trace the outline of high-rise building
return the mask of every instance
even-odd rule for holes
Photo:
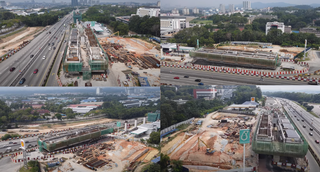
[[[234,4],[229,4],[229,12],[234,12],[235,11]]]
[[[178,11],[175,7],[172,11],[172,14],[179,14],[179,9]]]
[[[220,13],[225,13],[225,6],[222,4],[221,3],[219,9]]]
[[[252,9],[251,6],[251,1],[243,1],[243,9],[246,10],[251,10]]]
[[[78,0],[71,0],[71,6],[77,6],[78,4]]]
[[[199,9],[195,8],[193,10],[194,15],[195,14],[199,14]]]
[[[185,7],[183,10],[183,15],[189,15],[189,9]]]
[[[160,7],[160,1],[158,1],[157,4],[158,7]]]
[[[98,86],[96,90],[96,95],[100,95],[101,94],[101,90]]]

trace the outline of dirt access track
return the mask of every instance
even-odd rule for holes
[[[27,40],[32,41],[30,40],[34,39],[34,35],[35,35],[43,29],[45,28],[43,27],[27,27],[27,28],[13,35],[7,37],[0,40],[0,49],[1,47],[0,56],[1,56],[7,53],[9,49],[13,49],[18,47],[22,42]]]

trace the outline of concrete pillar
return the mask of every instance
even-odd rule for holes
[[[125,123],[124,131],[127,131],[127,123]]]
[[[135,129],[137,126],[137,120],[135,120],[134,127]]]
[[[280,156],[274,155],[273,156],[273,161],[275,162],[279,162],[280,160]]]
[[[143,124],[145,124],[146,120],[145,116],[143,119]]]

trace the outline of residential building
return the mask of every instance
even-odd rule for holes
[[[193,89],[193,94],[194,98],[198,99],[199,98],[204,98],[210,100],[215,98],[215,94],[217,93],[217,90],[213,88],[209,89]]]
[[[172,11],[172,14],[179,14],[179,9],[178,11],[175,7]]]
[[[182,12],[183,12],[183,15],[189,15],[189,9],[185,7]]]
[[[199,9],[195,8],[193,10],[194,15],[195,14],[199,14]]]
[[[137,9],[137,13],[136,14],[141,17],[148,15],[151,17],[159,17],[160,15],[160,8],[146,8],[142,7]]]
[[[224,14],[226,11],[225,10],[225,6],[222,4],[221,3],[219,9],[220,13]]]
[[[283,22],[279,22],[275,21],[273,22],[267,22],[266,27],[266,35],[267,35],[270,29],[273,28],[280,29],[282,32],[283,34],[285,30],[285,26]]]
[[[251,1],[243,1],[243,9],[246,10],[251,10],[252,9],[251,6]]]
[[[234,4],[230,4],[229,7],[229,12],[231,12],[231,13],[235,11]]]

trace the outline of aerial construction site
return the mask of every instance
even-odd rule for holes
[[[268,166],[275,169],[279,163],[282,170],[294,169],[299,170],[308,168],[308,164],[305,156],[308,150],[308,144],[302,135],[290,121],[283,110],[278,107],[257,107],[251,107],[244,105],[232,105],[224,109],[207,114],[204,118],[190,119],[170,127],[170,131],[165,134],[161,133],[161,152],[168,155],[173,160],[182,160],[183,166],[193,171],[215,171],[233,169],[240,169],[244,168],[248,171],[259,169]],[[245,145],[245,167],[243,167],[243,163],[244,145],[239,143],[239,135],[241,129],[250,129],[250,143]],[[264,156],[270,156],[273,162],[265,162]],[[178,125],[184,125],[181,130],[174,129]],[[288,164],[290,165],[281,165],[282,163]]]
[[[94,21],[86,22],[81,22],[81,14],[78,10],[73,13],[74,22],[71,26],[67,44],[65,47],[62,62],[62,68],[60,78],[62,85],[87,86],[91,85],[96,86],[160,86],[160,45],[153,41],[136,38],[127,38],[119,36],[119,32],[111,33],[111,30]],[[96,34],[100,34],[98,39]],[[95,31],[98,27],[99,32]]]

